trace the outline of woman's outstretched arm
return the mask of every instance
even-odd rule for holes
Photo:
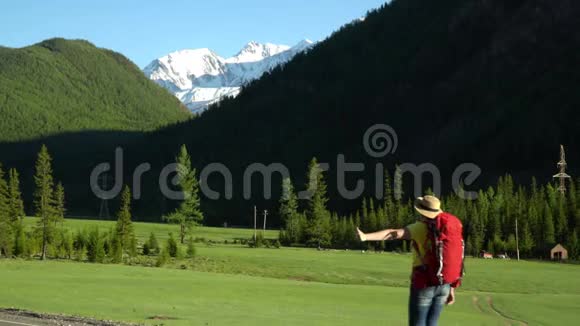
[[[358,236],[361,241],[383,241],[403,239],[408,240],[410,239],[410,233],[407,228],[395,229],[387,229],[371,233],[366,233],[362,232],[358,227],[357,232]]]

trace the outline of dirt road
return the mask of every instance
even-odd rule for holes
[[[45,314],[36,313],[22,310],[12,309],[0,309],[0,326],[78,326],[126,326],[130,324],[121,324],[116,322],[96,320],[88,318],[68,316]]]

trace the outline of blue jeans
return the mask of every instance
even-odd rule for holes
[[[437,286],[433,286],[421,289],[414,289],[411,287],[409,302],[409,326],[436,326],[441,312],[450,293],[450,285],[448,284]]]

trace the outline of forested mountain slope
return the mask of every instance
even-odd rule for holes
[[[86,41],[58,39],[52,39],[30,46],[16,49],[0,47],[0,141],[21,141],[65,132],[91,130],[114,130],[149,131],[179,121],[187,120],[190,115],[180,103],[163,89],[147,79],[142,73],[140,69],[122,55],[109,50],[98,48]]]
[[[570,163],[580,159],[576,153],[580,136],[579,52],[580,44],[580,4],[574,1],[523,0],[516,1],[482,0],[448,0],[432,2],[417,0],[397,0],[368,15],[364,21],[347,25],[324,42],[245,88],[238,98],[221,102],[197,119],[156,133],[151,140],[159,146],[153,153],[166,151],[165,158],[177,151],[178,144],[185,143],[195,153],[194,160],[199,168],[210,162],[222,162],[233,171],[239,197],[234,202],[210,203],[216,215],[229,217],[250,204],[240,199],[243,168],[254,162],[264,163],[281,162],[290,168],[297,187],[303,188],[307,161],[314,156],[332,165],[329,174],[332,208],[346,209],[355,205],[339,198],[335,191],[336,154],[344,153],[350,162],[367,162],[367,170],[362,176],[372,180],[375,160],[365,153],[362,141],[365,131],[374,124],[383,123],[392,126],[398,134],[398,148],[395,153],[381,159],[392,172],[394,165],[406,162],[435,164],[441,171],[447,190],[451,185],[450,174],[460,162],[474,162],[482,168],[481,186],[508,172],[514,174],[517,180],[528,183],[533,174],[548,181],[555,168],[560,142],[568,147]],[[215,179],[216,188],[223,181]]]

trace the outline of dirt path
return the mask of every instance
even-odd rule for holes
[[[477,311],[481,313],[485,313],[479,304],[479,301],[477,296],[472,296],[472,303],[474,307]]]
[[[493,301],[491,296],[488,296],[486,300],[489,307],[494,313],[505,320],[508,325],[516,324],[517,325],[527,326],[528,324],[527,322],[520,320],[515,319],[503,313],[499,310],[494,307]]]
[[[37,313],[23,310],[13,309],[0,309],[0,326],[79,326],[127,326],[131,324],[125,324],[109,321],[97,320],[88,318],[80,317],[57,315]]]
[[[480,301],[478,297],[474,295],[472,298],[472,304],[475,310],[483,314],[491,314],[497,316],[501,320],[503,324],[508,326],[513,325],[527,326],[529,324],[524,321],[512,318],[499,310],[494,306],[493,301],[491,296],[487,296],[485,300]],[[484,306],[482,308],[482,302]]]

